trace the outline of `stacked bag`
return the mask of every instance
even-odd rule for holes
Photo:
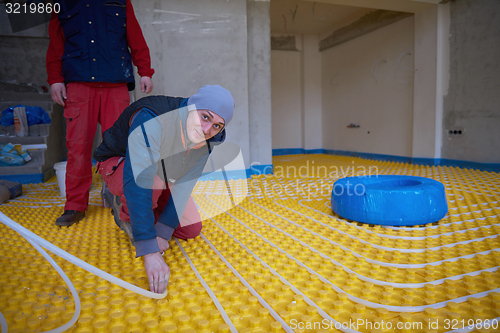
[[[39,126],[36,125],[51,124],[51,119],[43,108],[23,105],[17,105],[3,110],[0,120],[0,125],[4,127],[9,134],[21,137],[30,136],[39,136]]]
[[[8,144],[0,145],[0,166],[20,166],[25,164],[31,160],[31,157],[28,152],[17,148],[13,144],[9,143]]]
[[[10,199],[12,199],[21,195],[22,195],[22,184],[20,183],[4,180],[0,179],[0,204],[1,204]]]

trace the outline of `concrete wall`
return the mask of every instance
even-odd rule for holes
[[[322,118],[323,130],[322,138],[323,148],[330,149],[390,155],[411,156],[412,143],[413,73],[414,18],[410,17],[322,52]],[[359,125],[359,128],[346,128],[351,123]]]
[[[19,83],[32,83],[39,87],[44,86],[48,88],[47,77],[45,62],[46,54],[49,42],[49,38],[22,37],[0,36],[0,81],[16,81]]]
[[[216,0],[189,2],[178,0],[171,1],[151,0],[133,0],[136,15],[151,52],[152,64],[156,72],[153,78],[155,87],[152,94],[162,94],[176,96],[191,96],[202,86],[208,84],[218,84],[230,90],[236,102],[235,115],[228,129],[228,140],[238,144],[241,148],[247,167],[254,161],[263,164],[272,164],[271,146],[270,57],[270,25],[269,2],[249,0],[237,0],[229,2],[224,0]],[[46,85],[45,55],[48,44],[47,24],[13,35],[4,11],[0,11],[0,44],[0,80],[14,79],[20,82],[33,82],[38,85]],[[146,95],[137,88],[134,94],[135,100]],[[140,79],[135,72],[137,85]]]
[[[295,148],[314,149],[322,148],[321,135],[322,127],[321,123],[322,113],[321,84],[321,56],[318,45],[319,39],[317,35],[295,35],[294,51],[273,50],[271,63],[272,93],[272,127],[273,149]]]
[[[0,4],[0,81],[15,81],[18,83],[32,83],[39,87],[43,86],[50,87],[46,81],[47,77],[45,66],[45,58],[49,42],[48,35],[48,23],[13,34],[4,4]]]
[[[303,35],[302,68],[302,72],[303,84],[302,82],[303,96],[302,118],[303,126],[303,148],[308,149],[317,149],[322,148],[322,108],[321,85],[321,54],[318,47],[319,39],[317,35]]]
[[[411,156],[419,158],[440,158],[435,149],[441,144],[436,142],[436,122],[440,116],[437,111],[436,103],[439,96],[437,96],[437,69],[439,65],[437,61],[438,15],[437,5],[415,14],[415,34],[414,57],[415,74],[414,79],[413,123],[413,138]]]
[[[302,148],[302,101],[301,72],[300,68],[301,64],[301,53],[297,51],[279,51],[273,50],[271,53],[271,75],[272,97],[272,149],[293,148]]]
[[[443,136],[442,157],[445,158],[487,163],[500,163],[500,157],[500,20],[500,2],[496,0],[456,0],[450,3],[451,22],[450,31],[450,79],[448,92],[444,100],[443,123]],[[462,129],[463,135],[448,135],[450,129]]]
[[[247,167],[253,162],[271,164],[271,148],[320,148],[417,157],[455,159],[482,162],[500,162],[500,95],[498,91],[500,82],[500,3],[496,0],[456,0],[444,5],[430,6],[410,17],[320,53],[317,48],[318,37],[314,35],[300,35],[296,37],[298,51],[269,51],[269,2],[250,0],[212,0],[195,3],[182,1],[134,0],[135,11],[151,50],[153,65],[156,71],[154,93],[189,97],[205,84],[220,84],[230,89],[236,101],[236,114],[228,130],[230,140],[241,146]],[[38,85],[46,85],[45,56],[47,44],[46,25],[14,35],[0,15],[0,80],[14,79],[20,82],[32,82]],[[462,130],[463,135],[449,135],[448,130]],[[359,128],[347,129],[350,123],[360,124]],[[136,99],[144,95],[136,90]]]
[[[228,129],[228,139],[237,141],[244,151],[246,161],[250,158],[248,141],[239,142],[238,138],[248,138],[248,109],[247,70],[246,2],[242,0],[229,2],[217,0],[199,2],[195,7],[192,2],[179,1],[144,0],[140,2],[134,2],[134,8],[151,52],[152,63],[156,73],[153,78],[155,86],[153,93],[175,96],[192,96],[202,86],[208,84],[218,84],[229,89],[235,99],[236,106],[235,115]],[[145,95],[140,92],[136,92],[137,99]]]
[[[271,55],[270,32],[270,17],[269,12],[270,2],[266,1],[261,1],[247,0],[247,29],[248,47],[247,51],[248,63],[248,82],[250,134],[250,163],[257,162],[264,165],[272,164],[272,134],[271,99]]]

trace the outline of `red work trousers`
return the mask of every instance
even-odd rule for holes
[[[66,119],[66,142],[68,153],[66,172],[66,199],[65,210],[85,211],[88,207],[89,191],[92,181],[92,148],[98,122],[100,123],[102,133],[112,126],[122,112],[130,103],[130,98],[126,84],[116,87],[92,87],[83,83],[68,83],[67,88],[67,98],[65,102],[64,115]]]
[[[101,176],[106,183],[110,191],[113,195],[120,196],[122,205],[120,213],[121,221],[130,222],[130,218],[125,197],[123,194],[123,169],[124,163],[123,158],[118,157],[114,157],[102,162],[98,162],[97,167]],[[182,239],[194,238],[200,234],[202,227],[201,219],[199,213],[192,197],[190,197],[184,212],[178,226],[174,231],[173,236]],[[163,211],[167,203],[170,196],[170,190],[158,176],[155,176],[153,191],[152,208],[155,215],[155,224]]]

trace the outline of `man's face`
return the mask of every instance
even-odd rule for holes
[[[224,126],[224,119],[215,113],[211,111],[207,110],[196,110],[189,112],[186,125],[187,129],[187,134],[190,141],[194,143],[198,143],[207,140],[211,138],[220,132]]]

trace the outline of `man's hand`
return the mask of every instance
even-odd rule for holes
[[[161,252],[162,252],[166,251],[169,247],[169,241],[161,237],[157,236],[157,241]]]
[[[50,89],[50,93],[52,98],[54,102],[62,106],[66,106],[64,100],[67,99],[66,88],[64,84],[65,83],[55,83],[51,85]]]
[[[150,288],[151,292],[158,293],[163,293],[167,286],[170,274],[170,270],[168,266],[165,262],[160,252],[154,252],[144,256],[144,260],[146,272],[149,280]]]
[[[153,84],[151,78],[146,76],[144,76],[140,78],[141,91],[146,93],[148,94],[152,91],[153,87]]]

